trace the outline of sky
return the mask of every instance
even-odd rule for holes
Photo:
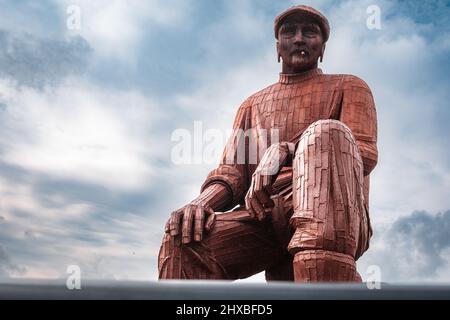
[[[395,283],[450,282],[450,111],[450,68],[450,1],[352,0],[291,1],[247,0],[174,0],[126,1],[49,0],[45,1],[1,1],[0,22],[0,278],[64,278],[69,265],[78,265],[86,279],[157,280],[157,257],[165,223],[171,212],[195,199],[208,172],[216,167],[238,107],[248,96],[277,81],[281,66],[277,63],[273,27],[273,17],[295,3],[312,5],[329,17],[331,32],[321,69],[326,73],[354,74],[368,82],[374,96],[378,117],[379,162],[371,177],[370,214],[374,232],[370,248],[358,261],[358,270],[365,280],[374,266],[379,269],[381,281]],[[196,124],[205,132],[218,131],[218,152],[198,158],[200,149],[191,149],[192,163],[178,163],[173,159],[174,131],[193,132]],[[367,27],[375,5],[380,11],[379,29]],[[242,281],[264,281],[263,273]]]

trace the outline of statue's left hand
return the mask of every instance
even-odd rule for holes
[[[274,207],[274,203],[270,196],[275,194],[272,185],[281,168],[292,158],[294,151],[294,144],[287,142],[272,144],[266,151],[252,176],[251,184],[245,199],[246,208],[252,217],[262,221],[267,215],[266,210]]]
[[[194,240],[194,241],[198,242],[202,240],[204,231],[209,232],[215,223],[215,212],[208,206],[204,204],[198,203],[194,201],[177,210],[172,213],[170,219],[166,222],[165,232],[176,238],[181,235],[182,244],[187,244]]]

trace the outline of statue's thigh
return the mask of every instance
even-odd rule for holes
[[[241,210],[218,214],[214,228],[210,232],[199,245],[207,249],[208,253],[221,267],[226,274],[226,278],[231,279],[245,278],[265,270],[277,264],[284,259],[287,252],[280,244],[269,221],[265,222],[260,222],[249,218],[248,212]]]
[[[365,217],[363,193],[363,166],[356,143],[350,129],[338,121],[332,120],[321,120],[312,124],[301,137],[293,165],[293,201],[294,213],[291,219],[291,224],[296,229],[289,245],[289,251],[293,254],[301,250],[320,249],[335,251],[356,256],[360,233],[361,225],[367,225]]]

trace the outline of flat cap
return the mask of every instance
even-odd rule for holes
[[[289,8],[276,17],[274,23],[275,38],[278,39],[278,32],[284,19],[288,16],[294,13],[298,13],[306,15],[311,17],[316,20],[320,27],[322,32],[323,37],[325,42],[328,40],[330,32],[330,27],[327,19],[322,13],[315,9],[311,7],[303,5],[298,5]]]

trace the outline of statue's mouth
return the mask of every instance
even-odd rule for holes
[[[292,55],[296,54],[302,56],[306,57],[309,56],[309,51],[305,49],[296,49],[292,51]]]

